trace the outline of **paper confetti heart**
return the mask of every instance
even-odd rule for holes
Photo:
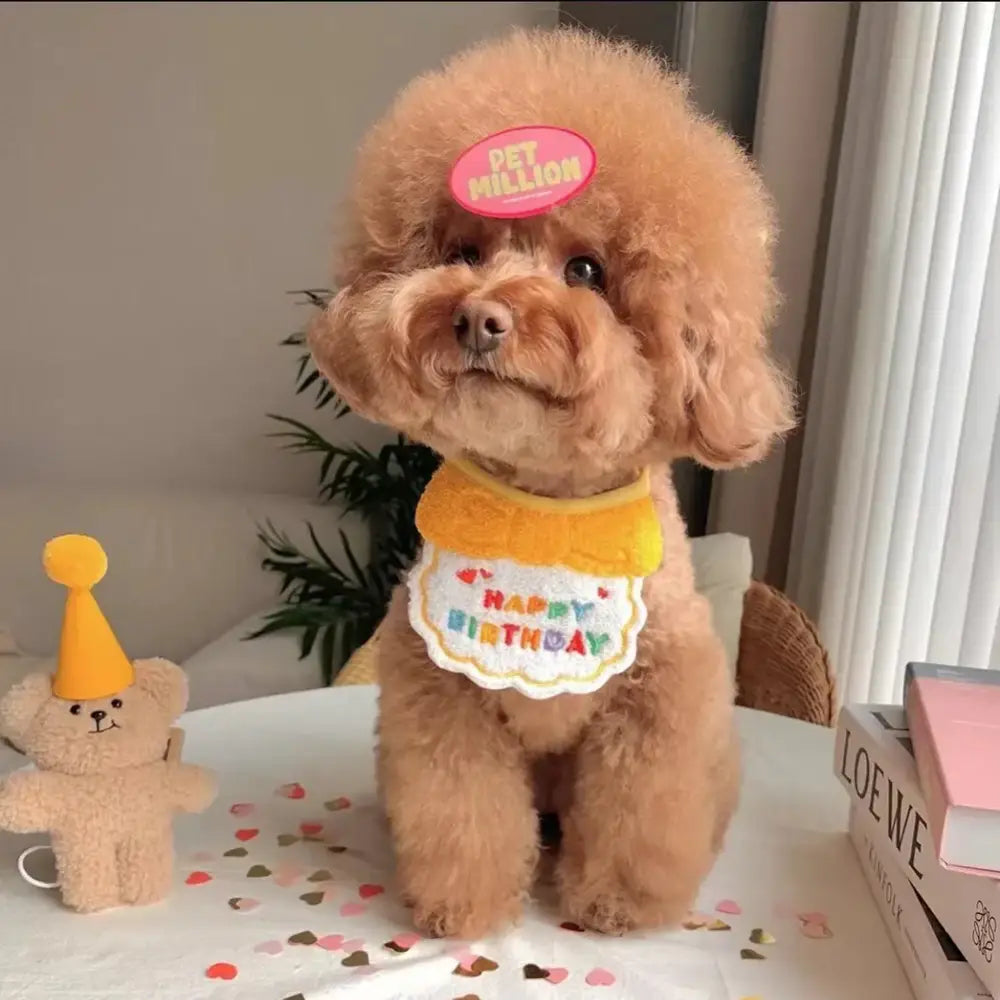
[[[589,985],[596,986],[612,986],[616,981],[615,976],[608,970],[601,968],[595,968],[589,972],[585,978],[585,982]]]
[[[577,932],[583,932],[584,928],[580,925],[569,921],[560,923],[560,928],[568,931]]]
[[[314,821],[300,822],[300,830],[303,836],[314,836],[320,833],[323,828],[323,824],[320,822]]]
[[[229,810],[230,814],[237,817],[243,817],[252,814],[255,808],[254,804],[250,803],[234,803]]]
[[[253,864],[248,870],[246,874],[246,878],[260,878],[272,875],[271,870],[262,864]]]
[[[550,967],[545,970],[547,974],[548,981],[553,984],[557,985],[563,982],[567,978],[569,974],[567,969],[560,967]]]
[[[255,953],[265,954],[273,956],[281,954],[284,949],[282,942],[275,940],[268,940],[255,945],[253,949]]]
[[[207,872],[198,870],[190,873],[185,880],[185,883],[192,886],[206,883],[212,881],[213,876]]]
[[[548,975],[546,970],[533,963],[530,963],[523,966],[522,970],[523,976],[526,980],[547,979]]]
[[[203,851],[199,851],[191,855],[191,860],[198,862],[205,862],[213,860],[214,856],[211,852]]]
[[[731,930],[731,926],[725,922],[719,919],[716,919],[707,925],[707,930],[712,931],[727,931]]]
[[[277,836],[277,843],[279,847],[284,847],[296,843],[301,839],[299,836],[292,834],[281,834]]]
[[[226,857],[246,857],[249,853],[247,849],[243,847],[237,847],[226,851],[223,856]]]
[[[740,958],[746,960],[765,960],[766,956],[752,949],[746,948],[740,949]]]
[[[233,897],[228,900],[228,904],[231,909],[242,912],[248,912],[256,908],[260,905],[259,901],[255,899],[246,897]]]
[[[828,939],[834,936],[832,931],[827,924],[816,922],[803,922],[800,927],[802,934],[807,937],[813,939]]]
[[[303,945],[307,946],[316,944],[318,939],[316,935],[309,930],[305,930],[291,935],[287,940],[289,944],[296,945]]]
[[[484,956],[478,956],[472,964],[471,969],[474,973],[478,974],[495,971],[499,966],[496,962]]]
[[[283,1000],[307,1000],[302,993],[298,993],[293,995],[283,998]],[[755,998],[751,998],[751,1000],[755,1000]]]
[[[352,967],[366,966],[369,965],[369,958],[366,952],[362,950],[358,950],[352,952],[340,962],[343,966]]]
[[[394,937],[386,946],[393,945],[398,949],[405,952],[420,942],[421,936],[414,932],[402,932]]]
[[[334,845],[326,847],[329,852],[337,854],[343,853],[347,851],[347,847],[342,845]]]
[[[235,838],[243,842],[247,842],[255,838],[259,835],[259,829],[253,828],[235,830]]]
[[[716,904],[715,909],[717,912],[731,915],[741,915],[743,911],[739,903],[730,899],[724,899]]]
[[[208,979],[216,979],[231,980],[237,977],[238,971],[236,967],[230,963],[222,962],[212,964],[207,968],[205,974]]]
[[[351,802],[349,798],[342,796],[328,801],[324,803],[324,807],[330,811],[340,811],[351,807]]]
[[[338,950],[342,947],[344,940],[343,936],[338,934],[330,934],[319,938],[316,943],[318,947],[328,951],[334,951]]]
[[[761,928],[754,928],[751,932],[749,939],[751,943],[759,945],[771,945],[776,942],[776,938],[769,932]]]
[[[462,582],[469,585],[473,584],[477,578],[478,574],[476,569],[464,569],[456,572],[456,577]]]
[[[810,912],[804,912],[797,914],[799,920],[805,923],[829,924],[828,916],[823,911],[812,911]]]
[[[307,881],[315,883],[320,882],[332,881],[333,877],[332,873],[325,869],[318,869],[308,876]]]
[[[682,922],[682,927],[686,930],[692,931],[703,928],[713,919],[700,914],[693,913],[688,915],[686,919]]]
[[[341,946],[342,950],[349,953],[358,950],[362,949],[365,943],[363,939],[346,939]]]
[[[383,893],[385,892],[383,885],[373,884],[361,884],[358,891],[361,899],[368,899]]]
[[[350,902],[342,905],[339,911],[342,916],[346,917],[355,916],[365,912],[366,907],[363,903],[357,902]]]
[[[281,785],[277,788],[275,794],[291,799],[301,799],[305,797],[306,792],[303,786],[297,782],[292,782]]]
[[[325,891],[317,891],[313,892],[308,892],[299,896],[299,899],[308,905],[313,906],[318,905],[323,902],[326,895]]]

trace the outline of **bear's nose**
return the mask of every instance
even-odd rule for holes
[[[508,307],[498,301],[466,299],[454,313],[452,323],[457,339],[462,347],[476,354],[483,354],[496,349],[507,334],[512,330],[514,323],[513,315]]]
[[[106,717],[107,713],[102,710],[96,710],[90,713],[91,717],[94,721],[98,723]]]

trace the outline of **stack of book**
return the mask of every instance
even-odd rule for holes
[[[908,664],[902,705],[848,705],[840,712],[834,770],[851,797],[850,835],[874,896],[918,1000],[964,1000],[1000,998],[1000,757],[1000,673],[928,664]]]

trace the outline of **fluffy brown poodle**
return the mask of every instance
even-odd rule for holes
[[[689,545],[668,471],[671,461],[687,455],[715,469],[757,461],[792,423],[789,386],[766,354],[766,331],[776,299],[770,273],[772,213],[759,179],[735,141],[692,108],[684,83],[653,57],[573,30],[515,34],[464,53],[406,88],[362,145],[336,297],[309,335],[321,370],[355,410],[524,491],[550,498],[588,497],[632,482],[649,466],[663,537],[663,563],[643,584],[648,617],[633,665],[593,693],[532,699],[512,689],[490,691],[435,665],[408,620],[405,593],[397,593],[382,629],[378,774],[396,849],[400,884],[420,928],[431,934],[471,938],[516,919],[535,876],[540,855],[539,813],[556,812],[563,834],[554,871],[565,918],[612,935],[682,919],[713,862],[737,799],[738,763],[732,716],[733,687],[705,600],[694,589]],[[597,151],[598,171],[583,193],[545,214],[513,222],[479,217],[461,209],[449,194],[449,170],[463,150],[500,129],[542,122],[586,135]],[[483,351],[456,315],[499,319],[500,342]]]

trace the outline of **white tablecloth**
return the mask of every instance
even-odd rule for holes
[[[394,889],[389,844],[375,801],[372,757],[375,692],[370,688],[343,688],[289,695],[209,709],[186,716],[185,759],[215,768],[222,784],[219,799],[206,814],[176,821],[178,862],[174,895],[162,905],[83,916],[63,909],[55,892],[30,888],[15,872],[15,857],[27,845],[44,839],[0,834],[0,999],[5,1000],[215,1000],[282,1000],[470,998],[629,998],[633,1000],[900,1000],[911,996],[845,833],[847,802],[831,774],[832,733],[769,715],[740,712],[746,772],[743,800],[726,846],[699,899],[700,922],[720,927],[638,934],[617,940],[564,928],[543,891],[519,928],[475,942],[418,940]],[[765,932],[765,944],[750,941],[755,928]]]

